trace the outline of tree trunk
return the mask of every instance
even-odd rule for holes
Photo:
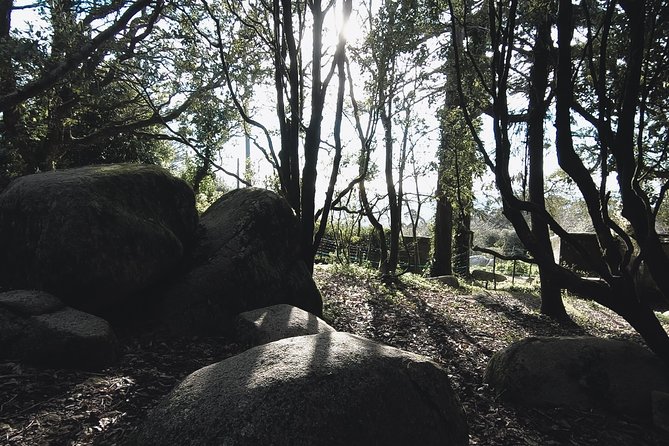
[[[622,214],[630,223],[649,271],[665,299],[669,299],[669,258],[663,250],[655,228],[655,219],[646,193],[639,183],[639,173],[638,164],[635,158],[635,128],[641,82],[644,50],[644,34],[641,30],[645,29],[645,9],[644,2],[624,2],[624,8],[628,18],[631,30],[626,65],[625,88],[615,141],[611,148],[616,161],[618,177],[623,207]]]
[[[431,276],[452,275],[452,248],[453,226],[453,210],[452,205],[445,193],[442,178],[444,166],[444,162],[440,162],[436,197],[437,197],[434,233],[433,259],[431,269]]]
[[[454,220],[454,198],[451,193],[450,178],[453,170],[450,164],[452,158],[448,153],[451,148],[446,126],[447,126],[446,117],[455,105],[454,105],[452,88],[448,88],[441,121],[441,140],[438,150],[438,156],[439,160],[436,193],[436,208],[431,273],[432,277],[453,274],[453,256]],[[448,76],[447,86],[452,87],[454,76]]]
[[[460,212],[454,241],[455,249],[455,254],[454,269],[457,274],[461,276],[469,276],[470,272],[470,262],[469,262],[471,242],[471,215],[468,208]]]
[[[299,89],[300,85],[298,59],[298,52],[294,37],[291,2],[287,0],[273,0],[273,35],[275,48],[274,55],[274,79],[277,104],[276,110],[280,128],[281,140],[281,148],[278,155],[280,163],[279,168],[283,194],[295,212],[297,217],[301,220],[299,157],[299,130],[300,102]],[[285,94],[288,94],[288,108],[286,102]],[[287,86],[284,77],[287,73]],[[285,112],[290,109],[290,116]]]
[[[323,236],[324,236],[330,212],[333,205],[333,197],[337,180],[339,173],[342,156],[342,151],[341,128],[343,117],[344,98],[346,83],[346,72],[345,68],[346,54],[346,37],[344,33],[340,32],[339,39],[335,53],[334,61],[337,71],[337,75],[338,83],[335,116],[333,134],[335,142],[335,152],[325,200],[317,229],[314,237],[312,249],[312,263]],[[352,9],[352,0],[345,0],[343,7],[343,23],[348,23]]]
[[[310,122],[306,132],[304,144],[304,164],[302,174],[302,189],[301,200],[302,204],[301,233],[302,256],[310,271],[313,271],[315,251],[314,247],[315,213],[315,196],[317,176],[317,166],[321,140],[321,125],[323,117],[324,95],[321,72],[322,62],[322,45],[323,13],[320,0],[312,0],[310,8],[313,20],[312,31],[312,69],[311,92],[311,109]]]
[[[370,205],[367,196],[364,181],[359,184],[359,196],[365,214],[372,225],[378,238],[380,250],[379,271],[382,277],[388,277],[390,274],[389,267],[387,243],[385,232],[383,227],[373,214],[373,210]]]
[[[393,276],[396,272],[399,256],[399,243],[401,227],[401,212],[398,201],[398,195],[395,187],[393,175],[393,151],[392,124],[390,114],[386,111],[385,106],[381,112],[381,121],[384,129],[385,149],[385,172],[386,188],[388,196],[388,201],[390,213],[390,237],[388,249],[389,251],[386,271],[381,276],[388,277]],[[392,104],[392,97],[386,99],[388,104]]]
[[[550,51],[552,46],[551,33],[551,27],[547,13],[540,17],[536,25],[536,36],[533,50],[534,62],[530,72],[527,136],[529,163],[529,200],[541,208],[545,210],[543,157],[544,155],[544,122],[546,113],[545,96],[548,85]],[[541,292],[541,313],[557,320],[564,320],[569,319],[562,301],[560,283],[551,277],[550,270],[545,266],[539,265],[539,269]],[[531,224],[532,232],[542,250],[552,251],[548,226],[536,213],[531,213]]]

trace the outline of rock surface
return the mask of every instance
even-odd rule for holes
[[[669,393],[654,391],[651,394],[652,412],[653,424],[656,428],[664,430],[665,432],[669,432]]]
[[[389,347],[347,333],[326,333],[318,335],[295,337],[252,348],[238,355],[194,372],[180,384],[150,413],[137,438],[137,445],[200,444],[253,445],[332,445],[377,444],[464,445],[468,443],[467,426],[461,407],[451,388],[447,372],[426,358]]]
[[[202,229],[194,255],[190,272],[165,287],[165,299],[160,305],[163,319],[174,334],[196,334],[234,330],[234,317],[241,312],[282,303],[293,305],[318,316],[322,314],[322,302],[320,294],[306,266],[299,256],[297,233],[297,220],[287,202],[275,193],[262,189],[246,188],[232,191],[220,198],[201,217],[200,221]]]
[[[656,391],[668,391],[669,385],[667,370],[658,358],[649,351],[634,342],[590,337],[543,337],[524,339],[493,355],[488,365],[484,378],[504,400],[531,406],[566,406],[583,409],[595,408],[616,411],[633,416],[649,418],[651,413],[651,392]]]
[[[7,358],[17,358],[45,366],[92,369],[103,367],[114,362],[118,356],[118,342],[109,324],[101,318],[67,307],[55,297],[45,292],[30,290],[16,290],[0,294],[0,356]]]
[[[237,338],[240,343],[252,346],[264,344],[286,338],[306,335],[310,335],[337,331],[323,320],[314,315],[296,307],[285,304],[281,304],[242,313],[236,318],[236,328]]]
[[[193,239],[198,224],[193,192],[186,183],[157,166],[124,164],[87,167],[29,175],[14,180],[0,195],[0,286],[9,289],[39,289],[51,292],[73,307],[100,314],[112,309],[121,302],[163,279],[178,265]]]

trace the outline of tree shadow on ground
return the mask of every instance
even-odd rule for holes
[[[573,336],[588,335],[609,336],[624,326],[608,322],[616,316],[607,312],[599,325],[600,308],[573,304],[580,327],[560,325],[539,314],[539,299],[525,293],[482,291],[482,296],[474,296],[461,289],[457,290],[436,284],[426,285],[407,282],[390,289],[382,288],[369,276],[356,281],[344,275],[331,273],[324,274],[321,284],[324,300],[332,310],[332,324],[336,329],[350,331],[386,344],[429,357],[447,370],[453,386],[464,408],[469,426],[471,444],[488,445],[514,445],[603,444],[620,446],[669,444],[667,437],[648,425],[603,412],[581,411],[569,408],[533,408],[503,404],[492,389],[483,382],[484,372],[491,355],[516,340],[529,336]]]
[[[473,295],[474,300],[490,311],[502,316],[519,329],[524,331],[533,336],[588,336],[592,334],[572,320],[558,321],[539,313],[540,305],[539,299],[529,294],[522,293],[504,294],[494,294],[486,292]]]

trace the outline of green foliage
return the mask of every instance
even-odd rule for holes
[[[195,24],[205,25],[202,7],[198,2],[159,4],[144,9],[123,29],[75,69],[65,73],[53,87],[21,104],[12,111],[5,113],[0,156],[0,176],[7,178],[35,171],[111,162],[142,162],[166,164],[174,156],[168,138],[189,142],[197,141],[197,147],[210,158],[228,138],[231,119],[229,102],[214,91],[223,84],[220,70],[216,65],[216,51],[200,42],[200,30]],[[23,87],[77,51],[116,19],[115,11],[127,2],[113,3],[102,9],[96,4],[73,1],[38,3],[41,19],[23,29],[17,28],[0,40],[0,65],[13,67],[2,71],[1,94],[11,93],[12,89]],[[171,128],[170,123],[178,118],[180,123]]]
[[[452,201],[454,210],[458,215],[460,212],[471,213],[474,198],[473,183],[474,178],[479,177],[485,172],[485,166],[481,159],[463,116],[461,108],[445,108],[440,111],[441,119],[441,136],[439,154],[441,164],[439,181],[441,182],[441,191]],[[476,121],[477,126],[480,126],[480,122]]]
[[[202,163],[185,154],[183,161],[183,167],[179,173],[179,177],[183,179],[193,187],[196,192],[196,207],[199,213],[203,212],[221,196],[228,191],[222,182],[218,179],[214,173],[210,171],[206,171],[203,175],[201,173]]]

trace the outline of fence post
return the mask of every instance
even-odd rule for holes
[[[496,280],[496,257],[493,256],[493,289],[496,290],[497,281]]]

